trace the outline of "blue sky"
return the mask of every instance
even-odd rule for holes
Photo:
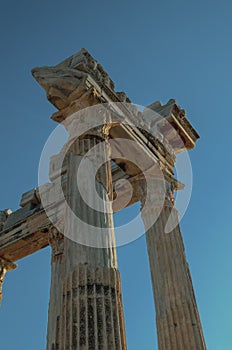
[[[232,306],[231,249],[232,245],[231,228],[231,132],[232,24],[231,19],[232,5],[231,1],[163,1],[145,0],[141,2],[128,1],[56,1],[52,0],[46,1],[12,0],[1,4],[0,20],[1,38],[1,81],[0,85],[1,113],[1,155],[0,208],[17,209],[21,194],[37,185],[38,162],[44,143],[56,125],[49,119],[55,108],[47,102],[44,92],[30,75],[30,68],[42,65],[53,65],[84,47],[104,66],[116,84],[116,90],[125,90],[134,103],[147,105],[159,99],[164,103],[170,98],[176,98],[179,104],[186,109],[188,117],[202,137],[190,154],[193,170],[193,191],[189,208],[181,223],[188,261],[192,275],[207,346],[211,350],[230,350],[232,342]],[[8,274],[4,286],[4,299],[0,311],[1,346],[4,350],[23,349],[45,349],[47,310],[50,274],[50,250],[46,249],[18,262],[18,270]],[[128,345],[129,350],[148,350],[157,349],[156,340],[154,310],[145,240],[144,236],[133,243],[118,250],[119,262],[122,278]],[[116,218],[117,223],[122,222],[128,213],[124,212]],[[137,213],[139,209],[136,205],[128,214]]]

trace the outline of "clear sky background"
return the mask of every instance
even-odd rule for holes
[[[46,99],[44,92],[31,76],[30,68],[43,65],[54,65],[84,47],[102,64],[115,82],[117,91],[125,90],[134,103],[147,105],[158,99],[165,103],[170,98],[176,98],[178,102],[187,112],[188,117],[201,136],[194,150],[190,152],[194,176],[192,197],[188,210],[181,223],[187,253],[208,350],[232,350],[232,285],[231,186],[231,140],[232,118],[231,114],[232,56],[232,1],[166,1],[145,0],[140,2],[130,0],[68,1],[52,0],[47,1],[11,0],[2,2],[0,16],[1,50],[0,81],[1,123],[0,135],[1,155],[0,208],[17,209],[22,194],[37,185],[38,164],[43,145],[56,124],[49,119],[55,109]],[[18,262],[18,269],[8,274],[4,286],[4,297],[0,312],[0,329],[1,349],[45,350],[46,336],[47,308],[49,295],[50,269],[50,250],[48,248]],[[129,350],[157,350],[154,309],[145,241],[143,237],[133,243],[119,249],[118,254],[123,287],[123,297]],[[117,216],[117,224],[126,219],[124,213]],[[136,205],[133,209],[136,214],[139,209]]]

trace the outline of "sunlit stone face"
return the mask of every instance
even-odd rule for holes
[[[54,67],[48,67],[43,67],[34,68],[32,71],[33,76],[38,82],[45,90],[47,95],[48,100],[56,107],[60,109],[67,107],[70,103],[72,99],[71,98],[72,93],[80,86],[82,79],[86,77],[88,73],[67,67],[60,68],[56,66]]]
[[[37,81],[46,91],[48,100],[56,107],[60,110],[66,107],[83,93],[84,89],[84,82],[87,76],[91,76],[95,81],[106,86],[112,90],[114,90],[114,84],[102,67],[102,66],[96,62],[84,48],[81,51],[65,60],[56,66],[50,67],[48,66],[32,68],[32,75]]]

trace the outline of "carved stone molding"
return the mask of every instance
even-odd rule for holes
[[[38,82],[46,91],[48,100],[60,110],[68,106],[72,102],[79,99],[86,92],[86,88],[89,84],[85,84],[88,79],[97,83],[101,89],[108,92],[108,94],[113,94],[119,100],[130,102],[125,93],[120,92],[116,95],[113,82],[100,64],[84,49],[65,60],[59,64],[52,67],[37,67],[32,70],[32,73],[34,77]]]
[[[0,211],[0,231],[2,230],[5,223],[7,219],[12,212],[10,209],[5,209],[7,210]]]

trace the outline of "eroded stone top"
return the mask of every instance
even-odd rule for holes
[[[89,76],[101,86],[115,93],[120,101],[125,102],[131,102],[124,92],[114,92],[114,83],[103,68],[89,53],[86,49],[81,49],[79,52],[61,62],[54,66],[45,66],[32,69],[32,74],[38,82],[46,91],[48,100],[56,107],[60,110],[65,108],[72,102],[79,98],[83,94],[85,82],[88,76]]]
[[[52,67],[46,66],[32,69],[32,74],[39,83],[46,91],[48,100],[60,110],[52,115],[52,119],[59,122],[63,122],[71,115],[79,110],[101,103],[108,102],[124,102],[120,104],[127,107],[133,105],[127,96],[124,92],[115,92],[114,83],[103,68],[89,53],[86,49],[81,49],[79,52]],[[130,113],[129,118],[144,133],[151,143],[155,143],[156,147],[159,140],[162,143],[168,153],[178,153],[194,147],[195,143],[199,136],[186,117],[185,111],[179,107],[175,99],[171,99],[164,105],[158,101],[147,107],[142,113],[138,111],[137,107]]]

